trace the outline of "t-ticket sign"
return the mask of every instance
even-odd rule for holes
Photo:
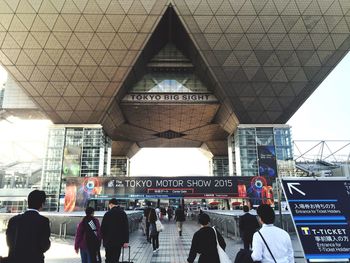
[[[334,261],[339,261],[350,258],[350,226],[350,180],[332,179],[324,179],[302,178],[296,178],[294,179],[282,179],[282,186],[291,211],[292,217],[294,222],[307,260],[315,262],[320,261],[325,262],[325,260]]]

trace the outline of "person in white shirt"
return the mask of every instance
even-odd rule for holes
[[[252,248],[252,252],[251,256],[254,261],[261,261],[261,263],[294,263],[294,254],[291,240],[289,234],[284,230],[273,225],[275,218],[275,214],[273,209],[267,204],[262,204],[257,209],[258,218],[263,227],[259,231],[254,233],[253,237]],[[260,234],[262,235],[271,251],[267,247]]]

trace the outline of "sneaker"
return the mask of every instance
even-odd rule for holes
[[[157,248],[156,251],[159,251],[159,248]]]
[[[156,253],[157,251],[158,250],[153,250],[153,253]]]

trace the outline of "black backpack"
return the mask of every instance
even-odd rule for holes
[[[234,263],[257,263],[261,261],[253,261],[253,259],[251,257],[252,251],[248,249],[240,249],[237,254],[235,259]]]

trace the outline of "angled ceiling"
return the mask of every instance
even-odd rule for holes
[[[101,123],[108,134],[113,138],[121,141],[120,145],[131,145],[135,148],[135,139],[121,136],[121,131],[130,125],[126,119],[129,108],[119,104],[128,89],[128,85],[140,77],[142,67],[157,49],[156,45],[147,45],[158,32],[166,32],[166,27],[159,25],[170,4],[183,25],[174,34],[175,43],[193,63],[196,71],[208,84],[220,103],[213,114],[206,132],[193,132],[189,146],[201,142],[216,149],[222,144],[221,135],[231,133],[239,123],[285,123],[311,94],[348,51],[350,46],[350,4],[348,0],[176,0],[169,1],[161,0],[106,0],[102,1],[92,0],[0,0],[0,62],[34,101],[54,123],[80,124],[85,123]],[[215,126],[221,136],[206,142],[199,135],[210,138],[210,131]],[[167,139],[159,138],[159,145],[163,145]],[[125,154],[125,150],[116,150],[117,154]],[[148,147],[146,142],[137,146]],[[165,37],[160,37],[160,46]]]

